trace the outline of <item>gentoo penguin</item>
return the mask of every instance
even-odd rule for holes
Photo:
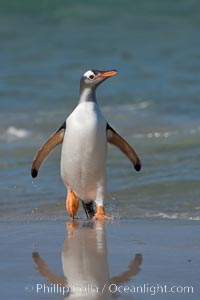
[[[139,158],[133,149],[108,123],[101,112],[96,99],[96,88],[104,81],[108,78],[117,74],[116,70],[107,71],[89,70],[84,73],[80,82],[80,95],[78,104],[74,110],[59,129],[43,144],[36,154],[33,161],[31,173],[33,178],[37,176],[40,166],[50,153],[57,145],[62,143],[61,160],[61,177],[67,189],[66,207],[68,214],[74,218],[79,207],[79,199],[83,201],[83,206],[88,217],[95,219],[108,219],[103,206],[106,192],[106,168],[107,142],[115,145],[128,157],[137,171],[141,170],[141,163]],[[96,202],[96,214],[93,207],[93,202]]]

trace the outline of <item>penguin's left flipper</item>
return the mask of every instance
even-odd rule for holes
[[[136,171],[140,171],[141,167],[141,162],[138,156],[134,150],[119,134],[107,123],[106,132],[107,130],[107,138],[108,142],[116,146],[127,156],[134,166],[134,167]]]
[[[37,177],[38,172],[41,165],[55,147],[63,142],[64,135],[66,128],[66,122],[64,122],[62,126],[53,134],[50,136],[40,148],[36,154],[34,158],[32,163],[31,174],[33,178]]]

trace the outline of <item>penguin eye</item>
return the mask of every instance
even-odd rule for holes
[[[90,80],[93,80],[95,76],[92,74],[88,77]]]

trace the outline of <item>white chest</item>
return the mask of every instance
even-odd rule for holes
[[[106,121],[103,116],[97,104],[93,102],[80,103],[68,118],[66,122],[66,132],[64,140],[64,144],[66,143],[68,144],[72,142],[78,146],[76,147],[86,147],[90,148],[96,145],[101,145],[106,136]]]
[[[66,121],[66,130],[62,148],[61,165],[61,172],[63,180],[66,184],[70,186],[79,194],[84,198],[92,193],[96,193],[96,189],[99,183],[105,181],[106,155],[107,150],[106,127],[107,123],[102,114],[97,104],[93,102],[88,102],[79,104]]]

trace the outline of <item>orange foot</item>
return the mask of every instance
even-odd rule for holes
[[[93,218],[93,220],[102,219],[111,219],[111,217],[109,217],[109,216],[105,214],[104,207],[102,206],[97,206],[97,211]]]
[[[79,203],[78,198],[74,193],[73,191],[69,191],[67,195],[66,202],[66,209],[70,216],[74,219],[74,217],[76,214],[79,208]]]

